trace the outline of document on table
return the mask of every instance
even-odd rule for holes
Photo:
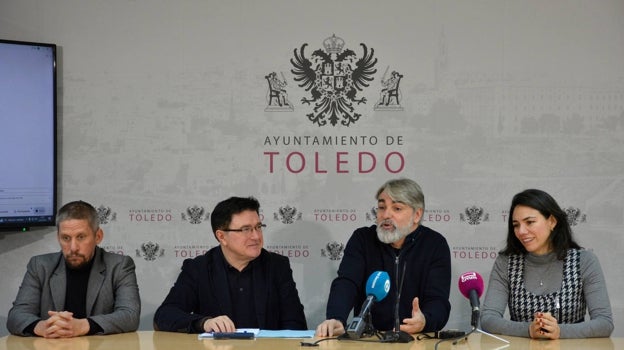
[[[240,328],[235,331],[235,333],[253,333],[255,337],[257,337],[259,332],[260,332],[260,329],[256,328]],[[207,332],[199,334],[198,338],[201,339],[213,338],[214,336],[214,332]]]
[[[262,330],[254,328],[241,328],[236,330],[236,333],[253,333],[256,338],[313,338],[316,330]],[[208,332],[199,334],[198,339],[208,339],[214,337],[213,332]]]
[[[313,338],[316,330],[261,330],[256,337],[261,338]]]

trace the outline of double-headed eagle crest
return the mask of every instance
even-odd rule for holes
[[[285,207],[279,207],[278,213],[274,213],[274,221],[280,221],[285,224],[292,224],[296,220],[301,220],[303,214],[294,207],[288,205]]]
[[[196,205],[187,208],[186,213],[182,213],[181,216],[183,220],[187,220],[192,224],[200,224],[204,218],[205,209]],[[209,213],[206,213],[205,218],[206,219],[210,218],[209,217]]]
[[[104,205],[100,205],[96,210],[98,215],[99,223],[102,224],[106,224],[110,221],[108,220],[115,221],[116,219],[116,213],[112,212],[111,208],[109,207],[105,207]]]
[[[159,248],[159,244],[150,241],[141,245],[141,250],[136,249],[136,257],[143,257],[146,261],[151,261],[155,260],[159,256],[164,256],[164,250]]]
[[[467,221],[471,225],[479,225],[483,219],[483,221],[489,221],[489,214],[485,212],[483,208],[472,205],[474,206],[465,208],[464,214],[460,213],[460,221]]]
[[[326,244],[326,249],[321,249],[321,254],[323,257],[327,257],[331,260],[340,260],[343,254],[344,249],[344,245],[343,243],[339,243],[335,241],[330,242]]]
[[[581,212],[579,208],[569,207],[563,210],[565,211],[570,226],[575,226],[580,223],[586,222],[586,215]]]
[[[356,98],[357,93],[369,85],[377,71],[374,67],[377,62],[377,58],[373,58],[374,54],[374,48],[369,50],[365,44],[360,44],[363,50],[363,55],[359,60],[354,51],[344,48],[345,41],[334,35],[323,42],[324,50],[318,49],[313,52],[309,60],[305,55],[306,42],[301,46],[300,50],[294,49],[294,57],[290,61],[294,67],[291,71],[295,76],[294,80],[307,91],[311,92],[311,98],[303,97],[301,101],[306,104],[315,103],[313,113],[307,114],[308,119],[319,126],[324,126],[328,122],[335,127],[339,120],[343,126],[349,126],[360,118],[362,114],[354,113],[353,103],[366,103],[366,97]]]

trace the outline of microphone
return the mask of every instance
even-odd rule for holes
[[[394,327],[392,331],[386,331],[382,340],[382,342],[399,343],[409,343],[415,339],[408,333],[400,330],[400,313],[399,315],[400,300],[406,268],[406,264],[403,265],[402,274],[401,273],[400,283],[398,277],[399,263],[398,256],[395,262],[395,275],[397,276],[396,287],[396,296],[394,310]]]
[[[471,307],[472,309],[471,326],[478,328],[479,320],[480,308],[480,304],[479,299],[483,292],[484,286],[483,279],[480,274],[474,271],[468,271],[459,276],[458,285],[460,291],[464,296],[470,300]]]
[[[366,292],[367,296],[361,308],[359,316],[353,318],[353,319],[347,328],[347,333],[350,338],[361,338],[368,322],[366,320],[369,315],[373,303],[383,300],[388,294],[390,287],[390,283],[389,274],[384,271],[376,271],[371,274],[368,279],[366,285]]]

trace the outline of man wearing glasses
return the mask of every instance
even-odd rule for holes
[[[212,332],[232,332],[239,328],[256,328],[274,330],[286,329],[297,330],[307,330],[306,320],[293,277],[288,258],[263,249],[263,230],[266,226],[260,220],[259,211],[260,203],[254,198],[232,197],[217,204],[211,215],[211,225],[219,246],[210,249],[205,255],[183,261],[182,270],[166,298],[156,312],[154,318],[155,330],[193,333]]]

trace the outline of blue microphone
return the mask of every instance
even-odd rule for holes
[[[353,318],[353,319],[347,328],[347,333],[350,338],[361,338],[367,324],[366,320],[370,313],[371,308],[374,302],[378,302],[384,299],[388,294],[390,287],[390,281],[389,274],[384,271],[376,271],[371,274],[368,279],[366,285],[366,291],[367,297],[362,306],[359,316]]]

